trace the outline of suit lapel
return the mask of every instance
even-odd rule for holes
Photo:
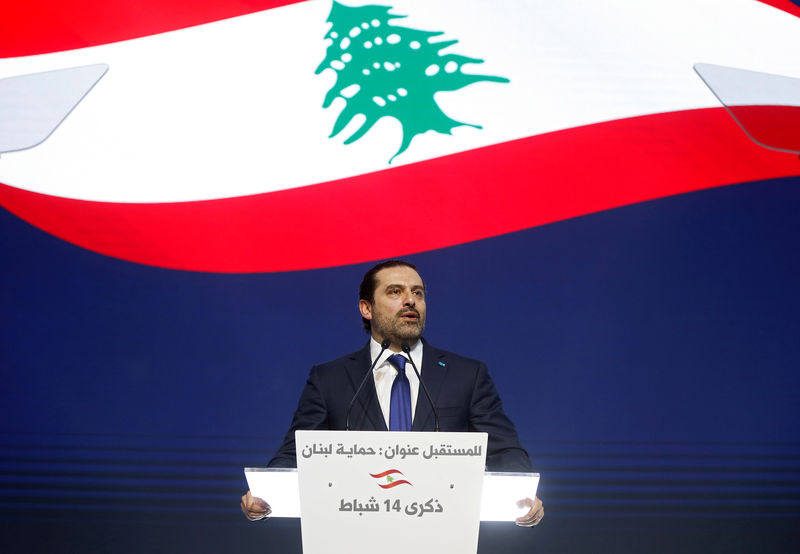
[[[423,342],[423,360],[421,377],[428,389],[435,405],[437,405],[448,369],[445,352],[439,350]],[[421,385],[417,397],[414,420],[411,431],[433,431],[435,427],[433,414],[430,404]]]
[[[351,415],[351,430],[387,430],[385,422],[376,393],[374,378],[368,379],[355,402]],[[369,341],[366,347],[355,353],[355,355],[347,360],[345,367],[352,387],[351,395],[355,393],[359,385],[364,378],[371,365]]]

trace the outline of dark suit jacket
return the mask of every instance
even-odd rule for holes
[[[489,471],[532,471],[528,453],[521,446],[514,426],[502,409],[502,403],[484,363],[432,347],[423,341],[423,364],[421,375],[439,412],[440,431],[457,432],[475,431],[488,433],[486,466]],[[355,392],[371,365],[369,343],[361,350],[326,363],[312,367],[290,427],[279,450],[268,465],[272,467],[296,467],[296,452],[294,434],[295,430],[344,430],[347,407]],[[373,379],[368,379],[354,404],[350,418],[350,427],[354,430],[387,430],[376,392]],[[434,417],[424,392],[419,390],[412,431],[434,431]]]

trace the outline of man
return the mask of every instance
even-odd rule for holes
[[[296,467],[295,430],[344,429],[349,402],[373,361],[381,354],[373,372],[373,377],[360,392],[350,414],[351,428],[361,430],[401,430],[434,431],[434,421],[430,405],[425,398],[418,402],[420,384],[410,365],[404,380],[400,371],[408,355],[415,362],[438,410],[441,431],[475,431],[488,433],[486,467],[492,471],[531,471],[531,465],[527,453],[520,444],[514,426],[505,414],[498,394],[483,363],[434,348],[422,339],[426,316],[425,285],[415,266],[407,262],[393,260],[376,265],[364,276],[359,293],[359,308],[364,326],[372,337],[367,345],[359,351],[330,362],[313,367],[283,444],[268,465],[272,467]],[[268,505],[248,491],[242,498],[241,509],[250,520],[264,519],[271,511]],[[529,513],[515,520],[519,526],[532,526],[538,524],[544,513],[541,500],[525,498],[518,505],[530,507]],[[410,407],[410,414],[398,408],[404,403]],[[381,343],[390,345],[383,353]],[[407,344],[406,356],[399,354]],[[399,362],[394,355],[404,357]]]

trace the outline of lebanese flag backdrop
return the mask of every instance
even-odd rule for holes
[[[326,109],[322,103],[345,65],[361,63],[366,29],[351,36],[348,47],[329,35],[332,2],[52,2],[41,0],[4,7],[0,20],[0,79],[104,62],[109,70],[43,144],[0,155],[0,270],[2,412],[0,524],[3,552],[61,549],[122,551],[223,551],[236,544],[299,552],[298,526],[280,521],[245,527],[236,505],[245,485],[240,468],[265,465],[283,435],[310,366],[362,346],[355,294],[360,277],[376,260],[403,255],[418,264],[429,287],[428,339],[437,346],[485,360],[541,478],[549,516],[534,535],[483,528],[481,551],[586,550],[730,552],[729,536],[743,551],[784,551],[798,543],[798,364],[800,162],[796,154],[760,147],[738,124],[791,150],[797,146],[796,107],[759,102],[735,108],[739,124],[692,68],[699,62],[800,79],[800,7],[789,1],[722,0],[658,2],[444,1],[396,0],[389,13],[407,17],[365,24],[387,43],[392,27],[443,32],[432,41],[459,41],[441,52],[481,59],[458,70],[507,80],[478,82],[433,96],[444,115],[468,125],[416,135],[402,154],[403,125],[385,116],[356,141],[345,143],[363,121],[357,118],[331,138],[339,113],[354,100],[342,94]],[[327,48],[343,48],[334,65]]]
[[[25,33],[9,32],[0,55],[35,54],[2,60],[0,75],[11,76],[91,63],[108,63],[109,72],[44,145],[6,155],[0,168],[0,201],[9,211],[64,240],[110,256],[161,267],[216,272],[281,271],[348,264],[445,247],[654,198],[736,183],[798,174],[795,158],[753,145],[691,68],[701,60],[783,74],[796,71],[798,45],[796,6],[783,4],[784,11],[750,0],[733,2],[672,2],[654,6],[631,1],[574,3],[569,10],[543,2],[512,2],[503,10],[484,2],[403,2],[394,7],[392,24],[446,33],[438,38],[459,40],[447,51],[483,58],[484,64],[465,64],[464,71],[506,77],[510,83],[481,82],[435,96],[446,115],[483,127],[456,127],[450,135],[430,131],[414,138],[409,149],[389,164],[403,133],[397,120],[386,117],[355,143],[342,143],[358,126],[352,123],[340,137],[327,138],[346,98],[324,111],[321,101],[336,77],[332,65],[316,76],[314,70],[325,57],[329,1],[219,7],[210,2],[185,11],[173,7],[139,7],[165,16],[141,18],[125,10],[119,15],[87,5],[68,11],[59,6],[18,8],[16,30],[32,16],[28,9],[76,22],[53,31],[46,20]],[[414,225],[389,242],[395,223],[389,218],[377,218],[353,217],[401,189],[410,198],[419,199]],[[89,31],[99,15],[114,24]],[[362,42],[354,37],[350,51],[358,58]],[[372,31],[390,36],[391,24]]]

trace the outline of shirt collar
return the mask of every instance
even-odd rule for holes
[[[420,374],[422,370],[423,341],[420,339],[412,346],[409,352]],[[381,350],[381,345],[374,338],[370,338],[370,358],[373,363]],[[386,349],[379,360],[375,365],[375,370],[387,362],[388,358],[395,353],[388,349]],[[401,352],[398,354],[408,357],[405,353]]]

